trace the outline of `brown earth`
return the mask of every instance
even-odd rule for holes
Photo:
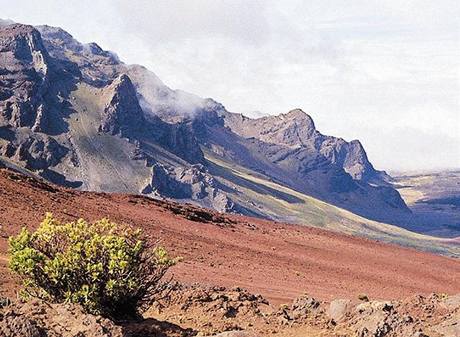
[[[9,337],[173,337],[209,336],[230,337],[259,337],[263,336],[286,337],[303,336],[320,337],[460,337],[460,295],[452,296],[433,294],[429,296],[414,296],[398,301],[369,301],[362,296],[362,301],[354,300],[336,300],[329,303],[320,301],[307,295],[303,295],[295,299],[291,304],[278,307],[272,305],[260,295],[254,295],[242,288],[204,287],[200,285],[186,286],[177,283],[171,285],[144,315],[144,319],[134,321],[114,322],[104,318],[85,313],[80,306],[72,304],[55,304],[33,300],[26,303],[0,303],[0,337]]]
[[[239,286],[262,295],[275,304],[286,303],[303,293],[311,294],[319,300],[330,300],[336,298],[357,298],[358,294],[365,293],[372,299],[399,299],[416,294],[441,293],[453,294],[460,293],[460,264],[458,260],[359,238],[347,236],[305,226],[283,224],[245,217],[223,215],[186,205],[182,206],[172,203],[152,200],[141,196],[84,192],[60,188],[1,168],[0,178],[0,290],[11,296],[16,284],[7,270],[7,237],[17,232],[22,226],[33,227],[38,225],[45,212],[50,211],[60,220],[74,220],[81,217],[92,220],[104,217],[143,228],[148,235],[161,237],[165,246],[175,255],[182,256],[184,261],[172,269],[175,279],[185,283],[197,282],[203,285]]]

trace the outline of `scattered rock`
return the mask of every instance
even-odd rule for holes
[[[292,319],[297,320],[304,318],[310,315],[314,312],[318,310],[320,306],[320,302],[313,298],[307,295],[303,295],[303,296],[296,298],[293,302],[291,306],[291,313]]]
[[[97,316],[84,313],[81,307],[75,305],[55,304],[50,304],[36,300],[23,304],[16,304],[11,306],[4,310],[3,317],[0,321],[0,336],[10,337],[14,336],[25,337],[123,337],[123,329],[107,319]]]
[[[446,298],[436,295],[426,297],[415,296],[403,301],[372,301],[353,306],[351,301],[343,299],[332,301],[325,311],[326,305],[306,295],[301,296],[290,305],[284,305],[278,309],[273,308],[263,297],[251,293],[241,288],[207,287],[200,285],[185,285],[173,282],[145,315],[146,320],[116,324],[102,317],[86,314],[78,305],[64,304],[49,304],[36,300],[23,304],[14,304],[0,309],[0,336],[41,337],[152,337],[156,336],[173,337],[205,336],[222,337],[251,337],[266,336],[279,333],[283,336],[298,336],[298,331],[314,331],[322,336],[387,337],[453,337],[459,335],[460,312],[459,308],[449,309],[445,305]]]
[[[338,300],[333,300],[330,304],[327,313],[328,317],[334,321],[335,322],[339,322],[346,317],[347,314],[351,311],[352,307],[352,305],[351,300],[345,299],[336,299]]]

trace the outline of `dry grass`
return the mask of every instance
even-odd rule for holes
[[[290,196],[299,202],[290,202],[266,193],[236,184],[235,188],[239,191],[230,197],[245,205],[256,207],[275,219],[324,228],[343,233],[367,237],[418,249],[455,256],[460,256],[460,247],[445,243],[442,239],[409,231],[400,227],[366,219],[351,212],[332,205],[266,179],[262,175],[228,162],[208,152],[205,152],[206,159],[221,168],[226,174],[222,174],[217,178],[229,184],[239,181],[231,178],[234,176],[252,182],[260,186],[264,186],[270,189],[279,191]]]

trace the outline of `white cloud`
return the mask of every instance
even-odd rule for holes
[[[362,140],[376,166],[385,169],[427,169],[445,167],[459,167],[460,135],[460,6],[458,1],[415,0],[411,1],[329,0],[299,1],[213,0],[156,0],[122,1],[84,0],[64,3],[56,0],[28,1],[0,0],[3,16],[20,22],[61,26],[83,42],[96,41],[105,48],[115,50],[125,62],[145,64],[171,87],[183,89],[205,97],[212,97],[221,102],[230,110],[240,112],[259,111],[277,114],[298,106],[312,114],[320,130],[326,133]]]

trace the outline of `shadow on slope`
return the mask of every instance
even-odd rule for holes
[[[303,200],[292,195],[259,183],[244,178],[240,176],[235,175],[232,171],[228,169],[208,161],[207,165],[211,174],[222,177],[240,186],[250,189],[256,193],[274,197],[292,204],[297,203],[304,203]]]
[[[386,223],[370,220],[346,210],[332,205],[279,184],[260,174],[213,156],[209,153],[205,152],[206,159],[212,164],[213,174],[219,182],[230,187],[235,192],[229,196],[237,203],[248,209],[254,210],[259,217],[284,222],[294,223],[317,227],[351,235],[359,236],[381,241],[393,243],[426,251],[453,256],[458,256],[459,252],[458,247],[442,238],[419,233]],[[271,191],[276,191],[276,195]]]

